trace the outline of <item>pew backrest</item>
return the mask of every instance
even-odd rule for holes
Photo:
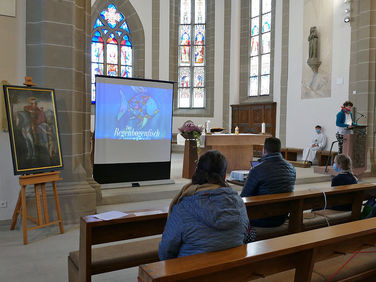
[[[332,226],[251,243],[231,249],[220,251],[189,256],[139,266],[139,281],[145,282],[181,281],[231,281],[235,276],[237,281],[247,281],[252,274],[265,270],[274,273],[295,268],[295,281],[303,282],[310,281],[314,263],[328,258],[336,252],[345,250],[361,248],[362,246],[376,244],[376,218],[369,219]]]
[[[324,208],[324,191],[327,203],[328,204],[338,205],[351,203],[353,208],[352,213],[352,220],[359,219],[364,192],[368,190],[372,190],[376,189],[376,185],[371,183],[364,183],[324,189],[313,189],[305,191],[258,196],[243,198],[250,218],[254,219],[283,214],[290,213],[289,224],[289,233],[301,232],[304,228],[303,223],[303,211],[307,209],[318,208]],[[149,210],[128,212],[126,217],[106,221],[99,219],[92,215],[82,217],[80,221],[79,269],[79,273],[80,281],[91,281],[91,277],[92,247],[95,245],[149,236],[162,234],[168,215],[168,207],[160,210]]]

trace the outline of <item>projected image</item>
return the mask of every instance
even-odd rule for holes
[[[172,94],[172,90],[167,89],[110,84],[101,83],[97,83],[96,126],[95,132],[96,138],[109,139],[138,140],[171,139]]]

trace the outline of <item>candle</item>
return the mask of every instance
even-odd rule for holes
[[[265,134],[265,123],[263,122],[261,126],[261,133],[264,134]]]

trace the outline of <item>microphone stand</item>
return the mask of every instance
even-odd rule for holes
[[[359,119],[361,119],[363,116],[365,119],[365,115],[364,115],[360,113],[357,113],[361,116],[360,117],[356,119],[355,123],[357,123]]]
[[[325,172],[326,173],[328,172],[328,168],[329,160],[331,159],[332,155],[331,156],[332,149],[334,144],[338,142],[338,139],[337,141],[333,141],[331,145],[328,158],[326,163]]]

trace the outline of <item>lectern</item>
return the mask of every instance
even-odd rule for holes
[[[365,172],[367,168],[367,126],[353,126],[351,130],[348,130],[349,134],[344,134],[343,153],[349,156],[352,161],[353,171],[355,175],[359,175]]]
[[[351,158],[352,162],[353,173],[358,176],[365,172],[367,168],[367,126],[354,126],[344,134],[343,147],[343,154],[347,155]],[[339,173],[334,170],[332,166],[328,167],[324,166],[315,166],[313,172],[323,174],[337,175]]]

